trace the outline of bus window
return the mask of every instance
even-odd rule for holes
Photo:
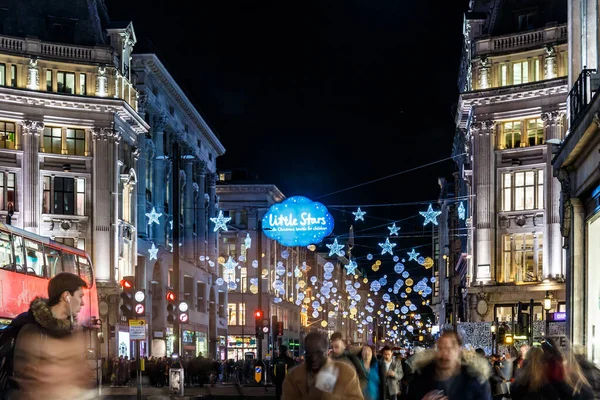
[[[14,254],[16,267],[16,271],[19,272],[25,273],[26,264],[24,252],[23,240],[22,236],[12,235],[13,242]]]
[[[88,260],[84,257],[78,257],[79,265],[79,276],[86,282],[88,289],[92,287],[93,283],[93,279],[92,270],[91,266]]]
[[[4,232],[0,232],[0,268],[5,269],[14,269],[12,251],[10,241],[10,235]]]
[[[68,253],[64,251],[62,251],[62,256],[63,272],[67,272],[72,273],[78,275],[78,273],[76,264],[75,255],[71,253]]]
[[[45,267],[43,249],[42,244],[40,243],[25,239],[25,245],[27,257],[27,274],[34,274],[39,277],[47,277],[47,272]]]
[[[56,275],[61,271],[60,257],[60,253],[58,250],[48,247],[44,248],[45,253],[47,269],[48,277],[50,278]]]

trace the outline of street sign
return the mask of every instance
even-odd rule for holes
[[[145,320],[131,320],[130,318],[129,323],[129,329],[130,339],[133,340],[145,340],[146,336],[146,325]]]
[[[262,366],[255,366],[255,380],[258,384],[261,380],[262,378]]]

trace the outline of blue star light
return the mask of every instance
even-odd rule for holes
[[[392,249],[398,244],[394,243],[391,243],[388,238],[387,237],[385,243],[381,243],[377,244],[381,247],[382,247],[382,253],[380,254],[384,255],[387,253],[389,253],[391,255],[393,255],[393,251]]]
[[[344,247],[344,245],[342,245],[338,244],[337,239],[338,238],[335,238],[333,244],[326,244],[326,247],[330,249],[329,256],[331,256],[335,254],[341,257],[343,255],[342,251]]]
[[[427,211],[425,212],[419,212],[425,219],[423,226],[425,226],[430,222],[434,225],[438,225],[437,218],[441,213],[441,211],[433,211],[431,204],[430,204]]]
[[[361,220],[364,221],[364,216],[366,213],[367,212],[363,212],[359,206],[357,210],[358,211],[352,212],[355,217],[355,221]]]
[[[466,216],[466,210],[462,202],[461,201],[458,207],[458,215],[460,220],[465,220]]]
[[[157,213],[154,207],[153,207],[150,213],[145,213],[145,216],[149,218],[148,225],[151,225],[153,222],[157,224],[158,225],[160,225],[159,219],[158,218],[162,216],[162,213]]]
[[[251,248],[252,240],[248,232],[247,235],[245,239],[245,247],[246,249],[250,249]]]
[[[148,250],[149,254],[149,258],[150,260],[154,260],[157,259],[157,255],[159,250],[155,245],[153,242],[152,245],[150,249]]]
[[[421,254],[414,251],[416,250],[412,249],[411,252],[406,253],[409,255],[409,262],[413,260],[416,261],[417,261],[417,257]]]
[[[400,229],[400,227],[396,227],[395,223],[393,223],[393,225],[387,228],[390,230],[390,236],[394,235],[398,236],[398,232]]]
[[[347,270],[346,274],[349,275],[351,275],[355,274],[355,270],[356,270],[358,266],[356,262],[353,260],[349,260],[349,264],[345,266],[346,270]]]
[[[234,270],[237,265],[238,267],[238,263],[233,260],[232,256],[229,256],[228,260],[224,263],[222,263],[226,270]]]
[[[223,214],[222,210],[220,210],[218,216],[215,218],[210,218],[210,219],[215,225],[213,231],[216,232],[220,229],[222,229],[226,232],[228,230],[226,224],[228,222],[233,218],[229,217],[224,217]]]

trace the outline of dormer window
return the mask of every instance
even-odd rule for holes
[[[531,11],[521,12],[517,14],[517,27],[518,31],[525,31],[532,30],[536,28],[536,11]]]

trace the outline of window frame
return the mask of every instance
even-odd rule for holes
[[[64,176],[56,176],[44,175],[42,183],[43,187],[42,208],[42,212],[45,214],[85,216],[86,208],[86,177]],[[72,201],[73,213],[60,213],[56,212],[57,197],[57,193],[63,195],[68,194],[72,194]],[[73,189],[72,193],[64,190],[64,184],[65,180],[72,180]],[[56,190],[56,180],[58,179],[62,180],[63,184],[63,190]],[[62,210],[64,211],[64,196],[63,199],[63,206]],[[48,203],[46,208],[46,198],[48,198]],[[76,245],[71,247],[77,247]]]
[[[0,121],[0,148],[7,149],[15,149],[15,145],[17,130],[17,124],[13,122],[9,121]],[[7,128],[8,124],[12,124],[12,131]],[[12,142],[12,147],[7,146],[8,142]],[[12,140],[9,139],[12,133]],[[2,128],[2,124],[4,125]]]
[[[46,72],[46,91],[49,92],[53,92],[54,75],[53,70],[49,69],[47,69]]]
[[[45,126],[43,132],[43,137],[42,135],[44,153],[57,154],[62,154],[63,143],[62,142],[63,139],[62,134],[62,127],[52,126]],[[54,151],[55,139],[60,138],[60,148],[58,151]],[[55,135],[56,131],[60,133],[60,137]],[[47,138],[49,138],[49,144],[45,143]],[[46,133],[50,133],[49,135]]]
[[[86,133],[85,129],[77,128],[66,128],[65,142],[68,155],[73,155],[84,156],[85,154]],[[69,137],[70,133],[72,133],[74,137]],[[83,137],[77,137],[79,133]],[[72,148],[69,146],[72,142]],[[80,148],[78,151],[78,146]]]
[[[503,255],[499,264],[499,282],[517,284],[535,283],[540,282],[543,278],[543,241],[544,237],[543,232],[520,232],[516,233],[506,233],[501,235],[500,240],[501,246],[500,253]],[[530,279],[525,278],[528,272],[528,258],[532,262],[531,266],[535,275]],[[528,247],[528,241],[531,241],[531,247]],[[510,247],[507,251],[506,247],[507,242]],[[510,255],[507,261],[506,254]],[[506,262],[510,263],[507,266]],[[509,276],[506,276],[507,272]]]
[[[0,63],[0,86],[6,86],[6,79],[7,73],[6,64],[4,63]]]
[[[0,171],[0,210],[6,211],[10,210],[8,206],[11,202],[13,205],[13,210],[17,212],[17,179],[16,172],[6,171]],[[12,202],[9,198],[12,191]],[[10,186],[11,180],[12,176],[12,186]]]
[[[534,168],[520,169],[510,171],[500,172],[500,203],[502,212],[517,212],[537,210],[543,210],[545,202],[544,196],[545,174],[543,167]],[[528,188],[532,191],[533,197],[533,208],[527,208],[527,196]],[[527,173],[533,173],[533,184],[527,184]],[[517,185],[517,174],[523,174],[523,185]],[[518,189],[523,189],[522,201],[517,198]],[[509,183],[507,187],[507,177],[510,176]],[[522,205],[523,208],[517,208]]]
[[[79,94],[82,95],[87,95],[87,74],[85,73],[79,73]]]
[[[11,78],[10,85],[12,87],[17,87],[18,79],[18,72],[17,65],[15,64],[11,64],[10,69]]]
[[[57,85],[57,92],[60,93],[71,94],[75,94],[76,86],[76,77],[74,72],[62,71],[57,71],[56,77]],[[67,79],[67,76],[72,76],[73,78],[73,86],[71,91],[67,91],[66,89],[67,87],[66,83]],[[62,83],[63,86],[61,90],[60,86],[58,86]],[[63,78],[61,82],[60,77],[62,75]]]

